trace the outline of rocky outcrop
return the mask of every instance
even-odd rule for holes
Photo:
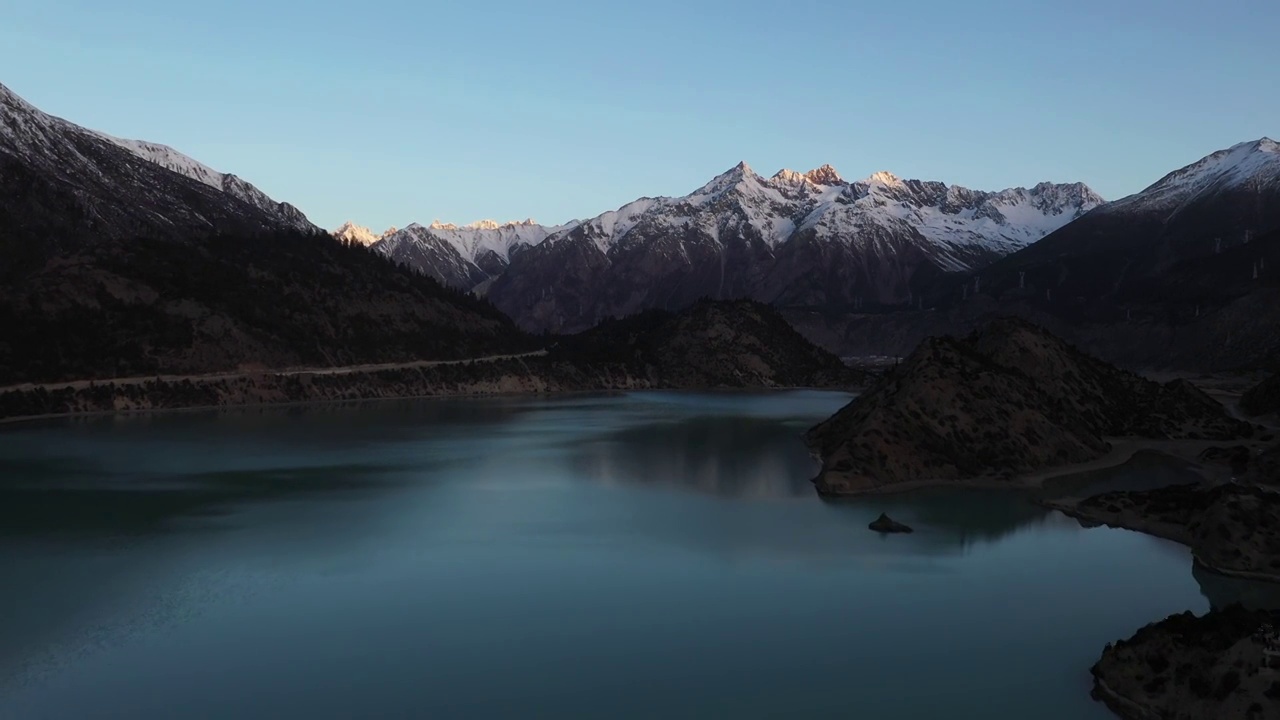
[[[1240,407],[1243,411],[1252,416],[1268,415],[1280,412],[1280,374],[1272,376],[1245,392],[1240,399]]]
[[[913,529],[909,526],[894,520],[883,513],[868,525],[869,529],[879,533],[887,534],[906,533],[912,533]]]
[[[1274,445],[1261,451],[1251,461],[1244,478],[1249,482],[1274,489],[1280,489],[1280,445]]]
[[[1254,449],[1247,445],[1235,445],[1230,447],[1214,446],[1210,447],[1201,452],[1197,458],[1203,468],[1219,467],[1227,471],[1232,478],[1244,476],[1250,468],[1254,457]]]
[[[1254,486],[1228,483],[1212,487],[1199,484],[1181,485],[1147,491],[1110,492],[1082,499],[1055,499],[1043,503],[1091,525],[1104,525],[1139,531],[1188,545],[1197,561],[1206,568],[1231,576],[1280,582],[1280,493]]]
[[[823,466],[815,482],[821,494],[858,494],[904,483],[967,480],[1007,481],[1036,470],[1099,458],[1110,450],[1107,438],[1190,439],[1229,439],[1253,435],[1253,425],[1231,418],[1220,404],[1183,380],[1161,385],[1118,369],[1078,351],[1041,328],[1017,319],[1000,319],[966,338],[939,337],[926,340],[913,354],[838,413],[810,431],[806,439],[822,456]]]
[[[1280,717],[1280,671],[1263,669],[1261,629],[1265,624],[1280,623],[1280,612],[1269,610],[1249,610],[1237,605],[1198,617],[1190,613],[1174,615],[1140,629],[1133,637],[1107,646],[1098,662],[1093,666],[1094,697],[1106,703],[1118,715],[1135,720],[1201,720],[1205,718],[1235,718],[1241,720],[1274,720]]]

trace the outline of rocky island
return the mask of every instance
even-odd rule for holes
[[[873,531],[884,534],[912,533],[913,529],[909,526],[903,523],[891,519],[887,514],[881,513],[879,517],[870,523],[868,527]]]
[[[874,385],[831,418],[810,430],[806,438],[823,460],[815,483],[821,495],[836,496],[905,489],[924,484],[955,482],[1014,485],[1025,484],[1025,476],[1036,471],[1100,459],[1112,451],[1111,439],[1170,441],[1230,440],[1255,435],[1255,426],[1231,417],[1220,403],[1182,379],[1159,384],[1110,365],[1080,351],[1034,324],[1004,317],[963,338],[939,337],[928,339],[900,365],[881,377]]]

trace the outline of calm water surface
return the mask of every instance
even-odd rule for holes
[[[0,718],[584,718],[833,717],[1089,719],[1111,716],[1089,699],[1089,668],[1105,644],[1171,612],[1207,609],[1211,600],[1256,594],[1256,588],[1194,575],[1187,550],[1140,534],[1079,526],[1006,493],[936,492],[837,504],[819,502],[807,481],[816,469],[798,435],[848,400],[836,393],[793,392],[762,395],[639,394],[595,398],[441,401],[69,422],[0,431]],[[878,537],[865,526],[881,510],[917,527],[911,536]],[[1119,480],[1140,482],[1149,468],[1133,466]]]

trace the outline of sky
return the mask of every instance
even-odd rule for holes
[[[1280,136],[1280,92],[1273,86],[1280,67],[1280,3],[1273,0],[1076,0],[1072,2],[776,0],[521,1],[282,0],[0,0],[0,82],[47,112],[114,135],[165,143],[221,171],[236,173],[330,229],[349,219],[377,230],[413,222],[535,219],[549,224],[593,216],[643,196],[687,194],[742,160],[762,174],[832,164],[849,180],[880,171],[990,190],[1049,181],[1084,181],[1109,200],[1138,191],[1172,170],[1236,142]]]

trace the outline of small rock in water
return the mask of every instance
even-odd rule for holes
[[[893,520],[883,513],[877,519],[869,524],[869,528],[874,531],[882,533],[909,533],[914,532],[912,528],[904,524]]]

